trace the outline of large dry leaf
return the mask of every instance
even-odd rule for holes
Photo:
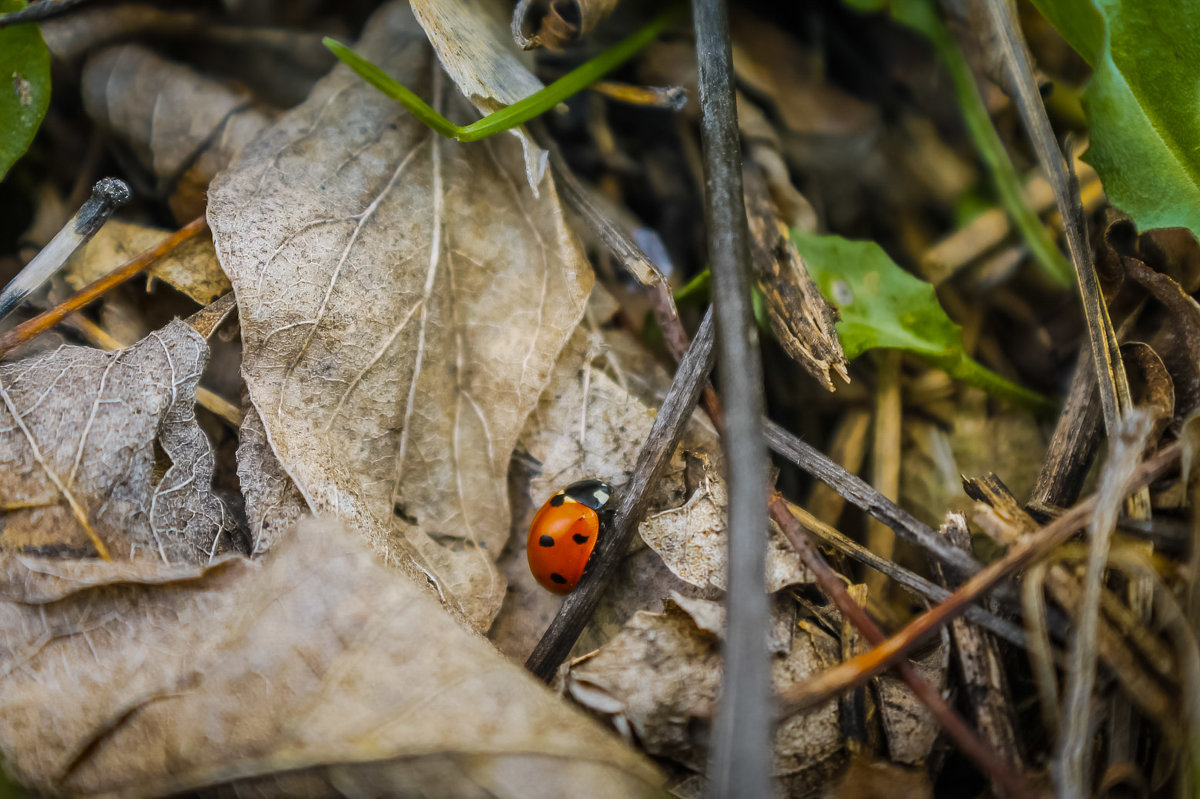
[[[237,292],[244,343],[243,374],[278,459],[315,512],[347,518],[389,562],[403,563],[414,555],[449,603],[485,629],[503,598],[504,584],[493,563],[508,536],[507,467],[514,443],[583,307],[593,275],[564,219],[550,180],[535,199],[523,182],[520,146],[508,137],[464,145],[440,138],[341,65],[317,85],[308,101],[280,118],[211,188],[209,218],[220,259]],[[423,96],[456,100],[406,3],[393,3],[374,15],[357,50]]]
[[[8,772],[47,795],[154,796],[217,785],[259,796],[392,795],[439,797],[634,796],[653,794],[660,779],[653,766],[581,714],[565,706],[520,667],[505,660],[485,641],[461,628],[420,587],[378,565],[360,543],[334,523],[303,523],[260,563],[230,555],[206,568],[6,556],[0,563],[0,745]]]
[[[543,84],[531,71],[532,60],[514,48],[503,4],[492,0],[412,0],[412,8],[446,71],[465,96],[485,115],[521,100],[543,88]],[[549,154],[535,143],[523,126],[508,131],[521,141],[525,160],[525,177],[532,191],[537,196]],[[460,124],[468,124],[469,118],[454,120]]]
[[[221,544],[226,511],[210,489],[215,457],[195,418],[193,394],[209,353],[203,337],[178,320],[126,350],[110,352],[70,346],[0,367],[0,491],[4,504],[2,544],[5,549],[49,548],[90,553],[91,544],[70,506],[72,499],[114,555],[131,557],[139,553],[168,562],[204,563]],[[156,464],[156,446],[167,458]]]

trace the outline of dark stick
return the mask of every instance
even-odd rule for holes
[[[765,429],[768,445],[778,454],[789,459],[805,471],[830,486],[851,503],[890,527],[902,538],[934,556],[957,576],[966,577],[978,571],[981,565],[967,554],[951,546],[931,528],[920,521],[878,492],[860,478],[848,472],[821,452],[769,420]]]
[[[42,0],[19,10],[0,15],[0,29],[14,25],[45,21],[66,14],[75,7],[87,1],[85,0]]]
[[[659,479],[694,408],[711,369],[714,355],[712,313],[710,309],[680,364],[671,387],[659,410],[646,443],[641,450],[631,480],[619,493],[610,533],[600,537],[587,572],[576,589],[568,596],[526,662],[526,667],[545,682],[551,679],[593,614],[603,593],[615,574],[650,500],[649,488]]]
[[[882,557],[801,509],[794,508],[789,505],[789,510],[806,530],[826,544],[853,559],[868,566],[885,575],[917,596],[936,602],[942,601],[950,596],[951,591],[893,562]],[[966,610],[966,618],[1016,646],[1025,647],[1026,636],[1019,626],[994,615],[978,605],[974,605]]]
[[[721,698],[714,724],[708,793],[711,797],[771,797],[772,743],[769,654],[766,643],[769,615],[765,584],[767,454],[763,443],[762,420],[764,413],[762,367],[750,301],[749,235],[744,201],[740,147],[727,12],[724,0],[693,0],[706,197],[706,216],[719,354],[718,372],[727,407],[723,443],[729,491],[727,534],[728,559],[726,631]]]

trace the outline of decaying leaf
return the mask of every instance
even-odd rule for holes
[[[414,583],[381,567],[359,542],[335,523],[311,521],[302,524],[260,563],[229,555],[206,567],[84,562],[11,555],[0,558],[0,671],[0,746],[9,772],[46,795],[158,796],[212,786],[258,796],[343,795],[562,797],[585,785],[589,796],[655,796],[662,778],[646,760],[554,696],[517,665],[504,660],[490,645],[463,629]]]
[[[412,8],[444,68],[461,91],[482,114],[488,114],[519,101],[544,87],[530,69],[532,62],[513,48],[503,5],[490,0],[412,0]],[[536,198],[548,160],[548,153],[536,144],[523,126],[509,131],[521,141],[525,160],[525,177]],[[465,124],[472,118],[464,117],[459,124]]]
[[[602,20],[611,14],[617,5],[618,0],[519,0],[513,12],[512,29],[513,39],[524,49],[528,50],[543,46],[551,50],[559,50],[568,42],[587,34]],[[530,18],[535,10],[541,14],[536,31],[529,35]]]
[[[114,220],[107,223],[66,265],[64,276],[71,288],[78,289],[118,268],[138,254],[159,244],[172,231]],[[150,266],[146,274],[163,281],[182,292],[202,306],[229,292],[232,287],[220,266],[210,238],[198,235],[184,243]]]
[[[147,557],[173,563],[203,563],[229,543],[221,535],[225,521],[224,507],[210,490],[215,459],[208,441],[195,419],[194,392],[209,352],[204,339],[183,322],[175,321],[126,350],[108,352],[73,346],[0,366],[0,492],[4,499],[0,546],[6,550],[49,550],[91,554],[92,546],[69,504],[79,505],[96,534],[116,557]],[[165,456],[158,463],[156,448]]]
[[[567,678],[567,694],[592,711],[610,718],[615,727],[626,734],[632,733],[647,752],[675,761],[695,771],[704,772],[706,731],[715,708],[720,684],[721,660],[716,636],[699,628],[689,614],[670,601],[662,614],[639,612],[626,624],[622,632],[600,650],[573,663]],[[820,708],[791,716],[778,725],[775,740],[775,774],[794,784],[829,767],[842,746],[836,703],[828,703]],[[771,658],[775,691],[781,691],[823,669],[826,659],[838,659],[838,644],[833,638],[814,632],[794,635],[789,653]]]
[[[924,762],[932,749],[940,730],[932,715],[911,691],[901,678],[892,673],[879,676],[875,682],[878,693],[880,714],[887,739],[890,758],[897,763],[914,764]],[[940,691],[947,683],[948,653],[945,646],[940,645],[922,657],[911,661],[916,672]]]
[[[651,515],[638,526],[642,538],[681,580],[700,587],[725,588],[727,553],[727,495],[724,480],[713,471],[707,469],[702,484],[683,506]],[[802,563],[798,554],[772,524],[766,559],[766,589],[772,593],[790,585],[811,582],[811,576]]]
[[[522,181],[520,146],[507,136],[466,145],[442,139],[341,65],[317,85],[308,101],[281,117],[211,187],[209,215],[217,251],[237,293],[244,344],[243,374],[273,449],[314,512],[347,518],[388,562],[416,560],[448,602],[480,628],[487,628],[505,594],[503,580],[493,565],[509,533],[506,471],[514,444],[583,308],[594,278],[563,218],[551,181],[545,180],[536,199]],[[391,3],[374,15],[357,50],[437,105],[456,100],[406,3]]]
[[[239,433],[237,457],[239,483],[244,497],[246,516],[250,527],[251,555],[260,555],[274,546],[281,538],[309,510],[305,500],[293,481],[283,469],[270,446],[261,418],[252,403],[247,403]]]
[[[844,382],[849,382],[846,359],[835,330],[836,314],[819,291],[779,215],[771,196],[765,176],[756,168],[749,167],[744,170],[747,213],[751,236],[752,266],[770,312],[771,330],[788,355],[801,365],[829,391],[835,390],[831,372],[838,374]]]
[[[179,219],[191,219],[205,211],[205,189],[212,177],[272,120],[268,113],[252,105],[250,97],[136,45],[121,45],[105,49],[88,59],[83,72],[83,100],[89,116],[127,142],[141,162],[151,168],[162,188],[172,190],[172,209]]]

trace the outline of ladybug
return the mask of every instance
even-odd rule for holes
[[[608,484],[596,479],[587,479],[570,484],[555,494],[542,506],[533,519],[527,541],[527,557],[530,569],[537,581],[546,589],[557,594],[566,594],[573,590],[583,575],[601,529],[601,517],[612,496],[612,489]]]

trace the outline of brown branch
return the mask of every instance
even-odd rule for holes
[[[202,216],[193,220],[155,246],[141,253],[116,270],[96,280],[56,306],[11,329],[0,336],[0,358],[17,346],[30,340],[56,325],[68,316],[94,301],[110,290],[140,273],[184,242],[205,230],[207,226],[206,219]]]

